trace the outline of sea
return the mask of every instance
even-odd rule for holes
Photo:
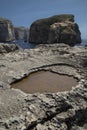
[[[23,40],[16,40],[14,41],[9,43],[9,44],[13,44],[11,43],[16,44],[20,47],[18,48],[25,49],[32,49],[36,47],[38,45],[34,43],[23,42],[25,41]],[[87,45],[87,40],[85,39],[81,41],[83,42],[79,44],[74,45],[77,46],[83,46]]]
[[[36,44],[35,43],[31,44],[33,43],[24,42],[24,40],[20,40],[22,39],[18,40],[17,40],[10,42],[10,44],[14,44],[18,45],[19,48],[26,49],[30,49],[35,48]]]
[[[86,46],[87,44],[87,39],[82,39],[82,42],[81,43],[76,45],[77,46]]]

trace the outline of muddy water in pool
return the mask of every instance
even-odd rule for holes
[[[31,74],[27,77],[18,82],[12,84],[11,87],[16,89],[16,88],[21,90],[27,93],[34,93],[38,92],[42,93],[47,92],[57,92],[71,90],[72,88],[72,86],[76,86],[78,83],[76,79],[75,78],[64,75],[60,75],[49,71],[39,71]]]

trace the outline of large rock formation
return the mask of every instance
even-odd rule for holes
[[[66,43],[70,45],[74,45],[81,42],[81,33],[80,33],[78,25],[74,22],[74,16],[72,15],[56,15],[58,16],[54,16],[49,18],[38,20],[33,23],[32,24],[30,28],[29,41],[29,42],[34,43],[38,43],[36,44],[43,43]]]
[[[13,28],[15,29],[15,36],[16,40],[25,40],[23,41],[27,42],[28,38],[29,33],[28,35],[29,31],[28,28],[22,27],[17,27]]]
[[[11,21],[7,19],[1,18],[0,19],[0,42],[7,42],[11,41],[15,39],[14,32],[14,28]]]

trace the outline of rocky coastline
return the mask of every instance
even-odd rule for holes
[[[87,47],[75,46],[69,46],[72,44],[67,41],[68,44],[64,43],[56,44],[57,43],[49,44],[41,44],[36,46],[36,48],[32,49],[20,49],[17,45],[13,44],[0,43],[0,130],[86,130],[87,128]],[[54,93],[50,92],[46,92],[42,93],[38,92],[32,94],[30,93],[26,93],[18,89],[11,88],[11,84],[20,81],[35,72],[44,71],[51,71],[57,74],[71,76],[79,81],[77,85],[72,87],[72,89],[68,91],[64,91],[60,92],[58,91]],[[68,16],[69,20],[73,23],[73,16]],[[80,36],[80,32],[79,35]]]
[[[6,129],[13,130],[45,130],[52,129],[66,130],[87,129],[87,96],[87,81],[86,83],[87,77],[87,61],[86,63],[87,57],[87,48],[85,47],[71,47],[67,45],[63,44],[57,45],[59,44],[51,44],[47,45],[43,46],[39,46],[35,49],[25,50],[17,50],[13,52],[5,53],[0,53],[0,74],[1,72],[0,79],[0,126],[1,130],[8,130]],[[34,72],[45,69],[43,70],[49,70],[49,69],[60,74],[65,74],[70,76],[71,75],[79,80],[78,85],[73,87],[71,91],[58,92],[54,93],[41,93],[27,94],[21,91],[21,90],[10,88],[10,84],[19,80],[27,76],[33,72]]]
[[[29,34],[29,29],[25,27],[14,27],[14,26],[11,20],[6,19],[4,18],[0,18],[0,42],[6,42],[4,43],[8,42],[8,43],[13,41],[21,39],[25,41],[26,43],[28,40],[28,34],[29,36],[28,32]]]

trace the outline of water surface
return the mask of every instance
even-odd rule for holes
[[[37,45],[41,45],[39,44],[32,43],[24,42],[24,40],[20,39],[21,40],[16,40],[12,42],[9,42],[9,44],[13,44],[11,43],[16,44],[20,47],[18,48],[27,49],[32,49],[36,47]],[[83,42],[75,45],[76,46],[83,46],[87,45],[87,40],[86,41],[85,39],[81,41]]]
[[[71,90],[73,86],[76,86],[78,82],[77,81],[75,78],[64,75],[60,75],[49,71],[41,71],[37,72],[30,74],[31,75],[18,82],[12,84],[12,88],[19,89],[25,92],[26,93],[33,93],[40,92],[38,93],[51,92],[56,92],[67,91]]]

